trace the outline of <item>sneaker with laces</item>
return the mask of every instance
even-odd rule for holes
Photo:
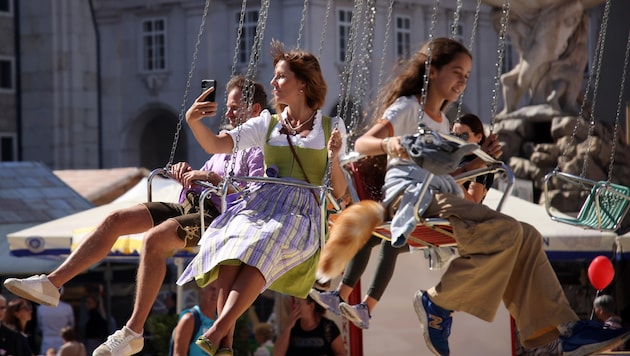
[[[310,289],[309,295],[314,301],[334,314],[340,317],[341,313],[339,306],[340,302],[342,301],[340,297],[339,292],[335,291],[325,292],[321,292],[315,289]]]
[[[344,302],[343,302],[338,305],[343,316],[350,321],[357,327],[363,329],[369,329],[370,316],[369,311],[367,304],[362,303],[355,305],[350,305]]]
[[[48,306],[56,307],[59,303],[60,295],[59,289],[53,285],[45,274],[36,275],[23,279],[13,278],[9,278],[4,281],[4,287],[12,293],[18,296],[37,303]]]
[[[430,351],[439,356],[448,356],[450,352],[448,341],[450,335],[452,322],[452,311],[441,308],[432,302],[425,291],[418,290],[415,294],[413,300],[414,308],[421,323],[426,344]]]
[[[562,350],[564,356],[576,356],[589,355],[614,348],[621,344],[630,338],[630,329],[624,328],[612,329],[599,322],[579,320],[572,328],[570,336],[561,336]]]
[[[138,353],[143,349],[144,343],[144,339],[142,334],[137,334],[125,326],[108,337],[106,341],[94,350],[92,356],[129,356]]]

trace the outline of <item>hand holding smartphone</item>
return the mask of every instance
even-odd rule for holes
[[[210,93],[208,94],[204,100],[204,101],[211,102],[215,102],[216,100],[217,83],[216,80],[210,79],[203,79],[201,83],[202,92],[205,91],[211,87],[214,87],[214,90]]]

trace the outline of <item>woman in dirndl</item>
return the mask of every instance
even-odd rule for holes
[[[311,189],[273,183],[259,183],[251,185],[249,194],[229,207],[226,212],[214,220],[200,241],[200,250],[179,278],[178,285],[195,279],[201,286],[216,280],[219,293],[217,321],[197,341],[197,345],[211,355],[231,355],[234,329],[237,318],[247,310],[262,291],[268,289],[303,298],[307,295],[314,282],[321,237],[321,215],[319,205],[319,192]],[[318,60],[310,53],[298,50],[285,51],[281,42],[271,41],[274,75],[271,84],[278,115],[272,115],[265,111],[260,116],[249,119],[238,128],[217,135],[201,122],[202,117],[216,114],[216,104],[203,101],[212,88],[201,94],[187,112],[186,119],[200,145],[209,153],[225,153],[257,146],[263,148],[267,172],[275,171],[278,178],[321,185],[330,169],[331,185],[335,198],[340,198],[348,187],[339,164],[339,153],[345,151],[345,126],[342,120],[323,116],[320,110],[324,103],[327,89]]]

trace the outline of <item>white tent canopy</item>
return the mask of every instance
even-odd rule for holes
[[[544,206],[532,203],[511,195],[506,201],[503,207],[502,212],[520,221],[525,222],[535,227],[542,235],[545,250],[550,259],[561,259],[565,260],[582,259],[591,259],[599,255],[611,255],[616,242],[625,247],[623,252],[630,253],[630,235],[618,237],[614,232],[602,232],[597,230],[587,229],[553,221],[547,213]],[[490,189],[483,203],[494,208],[502,195],[498,190]]]
[[[8,234],[7,237],[12,256],[32,256],[57,258],[66,256],[70,253],[72,246],[76,245],[110,213],[116,210],[132,206],[147,201],[147,182],[146,177],[125,194],[111,203],[90,209],[61,218]],[[156,176],[153,180],[153,201],[177,202],[181,186],[174,181]],[[112,250],[111,257],[127,255],[137,256],[143,234],[122,236]]]

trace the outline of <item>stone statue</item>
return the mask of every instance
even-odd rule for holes
[[[508,26],[508,36],[519,56],[519,62],[514,68],[501,76],[504,104],[504,108],[498,116],[507,116],[517,110],[519,104],[527,92],[529,99],[525,106],[545,106],[549,112],[560,113],[576,113],[578,108],[577,101],[588,57],[587,42],[588,18],[585,13],[585,9],[599,4],[603,0],[512,0],[510,6],[510,16]],[[500,26],[502,0],[482,0],[486,3],[494,7],[493,18],[496,27]]]

